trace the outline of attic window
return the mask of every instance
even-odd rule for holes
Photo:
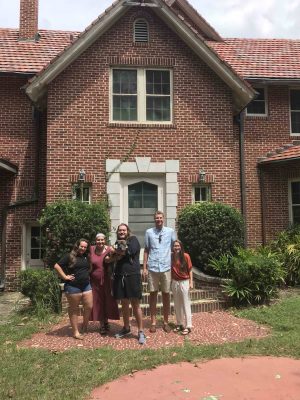
[[[144,19],[136,19],[134,23],[134,42],[137,43],[148,43],[149,41],[149,33],[148,24],[146,20]]]

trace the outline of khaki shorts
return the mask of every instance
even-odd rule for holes
[[[170,292],[171,278],[171,270],[169,270],[165,272],[158,272],[148,271],[148,282],[149,290],[150,292],[154,292],[159,291],[159,285],[160,287],[161,292],[165,293],[169,293]]]

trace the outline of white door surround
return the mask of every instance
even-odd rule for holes
[[[122,222],[127,223],[124,201],[124,186],[130,182],[143,180],[155,183],[164,189],[165,192],[160,204],[164,207],[163,211],[165,215],[165,225],[175,229],[176,218],[177,214],[178,194],[178,184],[179,160],[167,160],[163,162],[151,162],[151,157],[136,157],[134,162],[121,162],[121,160],[113,159],[106,160],[107,188],[107,192],[110,210],[111,226],[111,242],[114,242],[116,237],[115,232],[118,225]]]

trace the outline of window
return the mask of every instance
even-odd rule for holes
[[[291,198],[290,216],[291,222],[294,224],[299,224],[300,222],[300,181],[292,181],[294,182],[290,182],[290,200]]]
[[[149,40],[148,24],[146,20],[142,19],[137,19],[134,23],[134,42],[137,43],[147,43]]]
[[[25,239],[24,253],[23,266],[26,267],[43,267],[44,265],[43,259],[44,255],[44,250],[42,244],[41,230],[40,226],[36,223],[31,223],[24,226],[25,230],[24,229]]]
[[[299,90],[293,89],[294,90],[290,90],[290,99],[291,127],[291,133],[294,134],[300,134],[300,88]]]
[[[258,95],[247,107],[247,115],[264,115],[264,117],[267,113],[266,108],[266,92],[265,88],[254,88]]]
[[[72,190],[73,188],[73,197],[72,195],[73,200],[79,201],[81,202],[90,204],[91,202],[91,186],[88,184],[74,184]]]
[[[156,122],[157,123],[171,123],[171,70],[157,70],[140,68],[138,69],[112,69],[112,121],[148,123]]]
[[[202,186],[198,185],[193,187],[193,203],[204,201],[209,201],[210,199],[210,187],[208,186]]]

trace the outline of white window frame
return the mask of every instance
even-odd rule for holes
[[[114,67],[110,69],[110,98],[109,102],[110,114],[110,123],[131,124],[138,124],[167,125],[171,125],[173,122],[173,73],[172,69],[168,68],[134,67],[125,67]],[[113,70],[121,70],[119,69],[127,70],[133,70],[137,71],[137,120],[133,121],[124,120],[113,120]],[[170,74],[170,95],[168,95],[170,98],[170,121],[155,121],[147,120],[146,117],[146,70],[168,71]]]
[[[205,201],[210,201],[211,199],[211,187],[209,185],[201,184],[195,184],[197,185],[193,185],[192,190],[192,202],[193,204]],[[207,191],[207,199],[205,200],[201,200],[201,199],[196,201],[195,198],[195,188],[204,189]]]
[[[22,234],[23,253],[21,267],[24,271],[27,267],[36,268],[40,268],[45,266],[42,258],[38,259],[31,259],[31,229],[34,227],[40,227],[39,223],[35,221],[33,222],[29,222],[23,225]],[[42,247],[40,246],[40,251]]]
[[[89,183],[74,183],[72,186],[72,200],[77,201],[79,201],[83,203],[91,204],[92,194],[92,185]],[[83,190],[81,189],[85,189],[88,188],[89,190],[89,200],[87,201],[83,201]],[[76,193],[74,189],[77,185],[81,191],[81,199],[78,200],[76,197]]]
[[[300,177],[298,178],[294,178],[289,180],[288,183],[288,200],[289,218],[289,224],[291,225],[294,223],[293,218],[293,206],[297,206],[298,205],[300,206],[300,204],[294,204],[292,202],[292,183],[295,182],[299,182],[300,184]]]
[[[246,114],[247,116],[262,117],[266,117],[268,114],[268,92],[266,87],[262,86],[254,86],[254,90],[261,89],[263,89],[264,93],[264,99],[265,109],[265,113],[249,113],[248,110],[248,106],[246,109]],[[255,99],[251,101],[254,102],[261,102],[263,101]]]
[[[300,108],[299,110],[292,110],[291,107],[291,91],[295,90],[299,92],[300,94],[300,88],[298,87],[291,87],[289,90],[289,110],[290,128],[290,135],[293,136],[299,136],[300,134],[300,132],[292,132],[292,111],[295,112],[300,112]]]

